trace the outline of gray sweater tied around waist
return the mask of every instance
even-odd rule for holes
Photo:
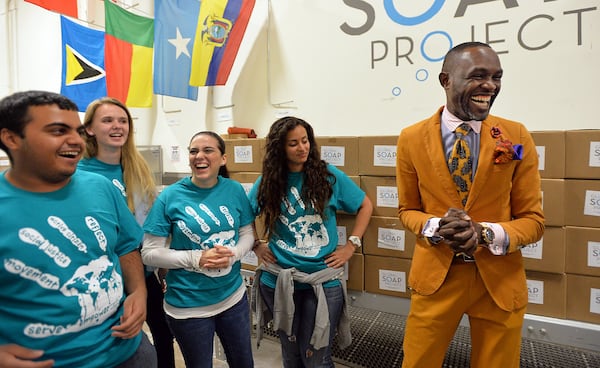
[[[293,298],[294,288],[294,281],[311,285],[317,299],[317,307],[314,326],[310,344],[317,350],[329,345],[330,325],[328,307],[323,287],[324,282],[337,279],[341,282],[344,300],[342,313],[337,327],[338,339],[338,344],[341,349],[348,347],[352,341],[350,329],[350,320],[347,309],[347,295],[346,282],[343,276],[343,268],[328,268],[309,274],[293,268],[285,269],[276,264],[261,264],[256,270],[251,292],[251,304],[257,320],[257,346],[260,346],[263,327],[272,319],[274,331],[282,330],[287,336],[291,336],[295,307]],[[263,300],[259,290],[260,277],[263,270],[278,276],[275,288],[273,314],[271,314]]]

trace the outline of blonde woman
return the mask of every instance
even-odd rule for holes
[[[139,224],[143,224],[149,210],[157,196],[155,182],[151,171],[147,163],[136,148],[133,135],[133,121],[130,113],[126,106],[118,100],[110,97],[104,97],[94,101],[87,107],[84,118],[86,142],[84,157],[78,164],[78,169],[95,172],[108,178],[121,193],[131,211]],[[166,322],[163,307],[163,295],[162,288],[152,269],[146,268],[146,286],[148,291],[147,306],[147,323],[150,329],[157,353],[159,367],[175,367],[173,344],[173,337]]]

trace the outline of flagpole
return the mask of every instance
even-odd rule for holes
[[[16,0],[12,1],[14,6],[11,10],[11,0],[8,0],[6,4],[6,13],[7,15],[6,30],[8,50],[8,83],[7,88],[9,93],[13,93],[18,85],[18,53],[16,52],[17,48],[17,5]]]

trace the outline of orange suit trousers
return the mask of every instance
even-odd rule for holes
[[[488,293],[477,269],[476,263],[465,263],[461,264],[452,264],[444,282],[438,291],[431,295],[425,296],[413,292],[409,315],[407,319],[403,347],[404,356],[402,368],[433,368],[442,366],[446,351],[464,314],[468,315],[472,345],[470,363],[471,368],[518,368],[520,363],[521,332],[526,308],[509,312],[499,308]]]

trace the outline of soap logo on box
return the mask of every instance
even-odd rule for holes
[[[377,207],[385,207],[398,208],[398,196],[397,187],[393,186],[377,186],[376,190],[377,194],[377,202],[376,200]]]
[[[600,216],[600,191],[586,190],[585,194],[584,215],[596,216]]]
[[[543,304],[544,296],[544,285],[543,281],[535,280],[527,280],[528,298],[528,302],[534,304]]]
[[[600,142],[590,142],[590,149],[589,166],[592,167],[600,167]]]
[[[379,289],[400,292],[406,292],[406,283],[405,272],[379,269]]]
[[[529,244],[522,248],[521,249],[522,256],[528,258],[538,259],[542,259],[543,253],[543,238],[538,241],[534,243]]]
[[[321,159],[332,165],[341,167],[345,166],[345,146],[321,146]]]
[[[237,163],[253,163],[253,155],[252,146],[235,146],[234,149],[234,162]]]
[[[374,159],[373,166],[396,167],[396,146],[384,145],[374,145]]]

